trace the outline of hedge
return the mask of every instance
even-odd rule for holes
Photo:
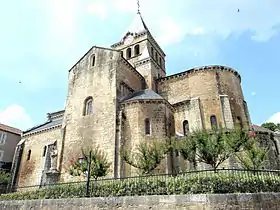
[[[10,173],[8,173],[4,171],[1,171],[0,169],[0,185],[5,185],[9,183],[11,179],[11,177]]]
[[[91,182],[90,191],[90,197],[97,197],[120,196],[149,195],[193,194],[210,193],[245,193],[268,192],[280,192],[280,179],[278,176],[264,175],[259,176],[253,173],[247,174],[237,175],[233,173],[197,173],[195,174],[186,174],[175,176],[176,177],[169,176],[137,178],[118,180],[110,180]],[[35,190],[0,195],[0,200],[16,200],[49,199],[74,198],[85,197],[86,191],[86,183],[63,184],[50,186]]]

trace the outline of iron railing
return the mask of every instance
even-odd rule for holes
[[[196,193],[211,193],[252,192],[280,192],[280,170],[255,170],[233,169],[220,169],[214,170],[210,170],[201,170],[191,171],[175,174],[164,174],[141,176],[118,178],[109,178],[78,182],[60,183],[47,185],[19,186],[21,187],[8,188],[1,194],[17,191],[23,191],[27,193],[30,191],[39,190],[41,195],[44,194],[44,198],[81,197],[120,196],[147,195],[185,194]]]

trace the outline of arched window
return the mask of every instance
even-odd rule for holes
[[[88,97],[85,101],[84,106],[84,113],[82,114],[87,115],[93,114],[92,113],[92,100],[93,102],[92,97]]]
[[[158,53],[156,53],[155,60],[156,58],[156,62],[158,62]]]
[[[151,57],[154,57],[154,50],[152,46],[151,49]]]
[[[126,51],[126,58],[131,58],[132,54],[131,56],[131,48],[128,48]]]
[[[140,54],[140,49],[139,45],[136,45],[134,48],[134,54],[135,56]]]
[[[47,148],[47,146],[44,146],[43,155],[43,157],[45,157]]]
[[[159,57],[159,64],[161,68],[162,66],[162,59],[163,58]]]
[[[218,126],[217,124],[217,120],[215,115],[211,115],[210,118],[211,126],[212,130],[217,130]]]
[[[188,120],[184,120],[183,123],[183,128],[184,136],[187,136],[189,132],[189,124]]]
[[[151,130],[150,121],[150,119],[146,118],[145,121],[145,133],[146,135],[150,135],[151,131],[150,133]]]
[[[27,160],[30,160],[31,156],[31,150],[28,151]]]
[[[95,55],[92,55],[91,58],[91,66],[95,66],[95,62],[96,58]]]
[[[243,126],[241,117],[237,116],[236,119],[236,126],[240,129],[242,129]]]

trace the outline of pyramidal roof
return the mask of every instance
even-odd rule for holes
[[[126,28],[125,32],[122,37],[124,38],[129,33],[134,34],[138,34],[144,32],[148,32],[149,30],[142,17],[140,13],[137,13],[134,17],[131,23],[127,29]]]
[[[127,34],[127,32],[134,33],[140,33],[146,31],[148,31],[148,29],[140,13],[137,13],[133,19],[132,23],[130,25],[126,31]]]

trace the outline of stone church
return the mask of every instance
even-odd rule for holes
[[[41,185],[47,181],[46,177],[53,177],[57,181],[64,182],[74,180],[67,172],[70,159],[81,156],[81,148],[88,146],[97,146],[105,152],[111,164],[110,172],[108,177],[122,177],[134,174],[134,169],[127,167],[120,158],[119,153],[125,145],[133,149],[140,142],[162,141],[171,136],[184,136],[196,129],[210,129],[219,126],[226,128],[234,128],[237,124],[247,128],[251,123],[247,105],[241,87],[241,78],[238,72],[232,68],[220,65],[196,67],[173,75],[167,75],[165,65],[165,53],[151,34],[139,12],[132,23],[133,27],[119,41],[108,48],[94,46],[69,70],[68,81],[68,92],[65,109],[60,111],[47,114],[47,120],[42,124],[34,127],[24,132],[21,140],[16,149],[13,166],[13,184],[19,186]],[[180,154],[176,154],[172,164],[169,159],[162,172],[169,173]]]

